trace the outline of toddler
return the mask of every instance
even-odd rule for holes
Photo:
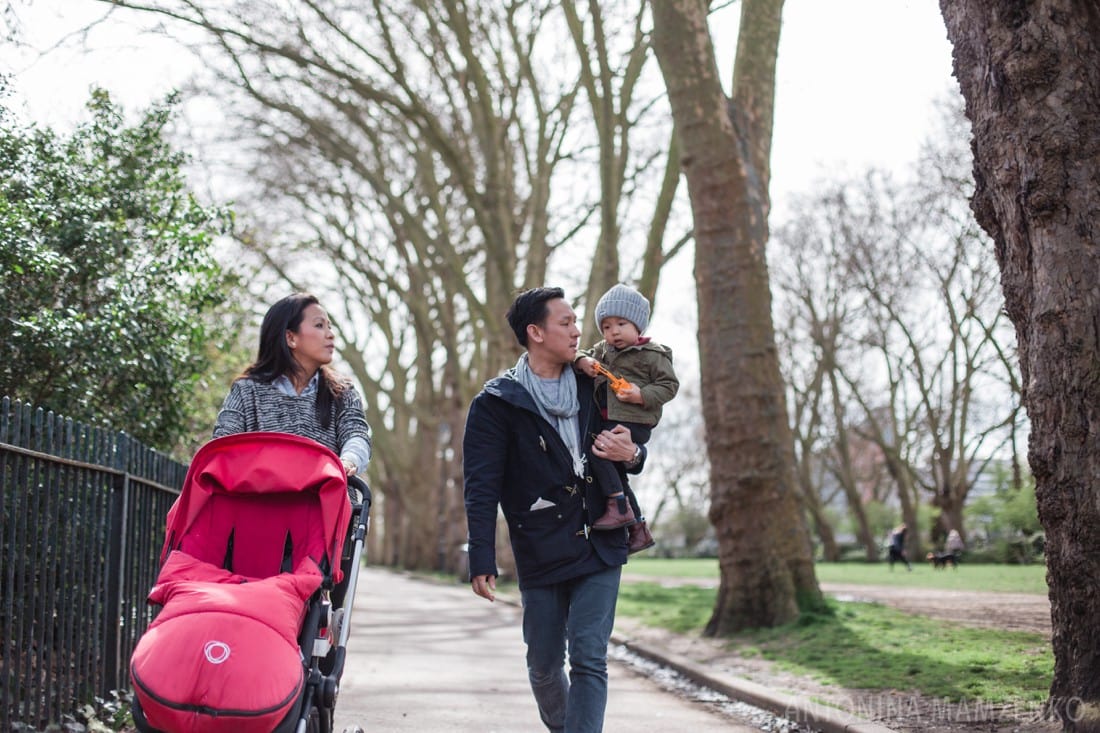
[[[629,429],[633,442],[643,446],[662,415],[662,406],[677,394],[679,383],[673,368],[671,350],[643,335],[648,325],[650,306],[648,300],[635,289],[619,283],[601,297],[595,308],[595,319],[604,339],[580,353],[576,361],[577,368],[596,379],[596,395],[609,430],[617,423]],[[635,513],[636,499],[625,491],[620,466],[589,453],[587,458],[607,497],[606,511],[591,527],[595,530],[611,530],[630,527],[630,553],[645,549],[654,543],[643,518],[639,520],[640,508]],[[601,368],[626,382],[614,390],[607,376],[597,371]]]

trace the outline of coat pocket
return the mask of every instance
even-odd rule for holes
[[[517,564],[521,569],[526,568],[543,572],[553,567],[573,562],[587,553],[587,540],[584,534],[583,504],[579,499],[536,510],[515,512],[508,520],[510,535]]]

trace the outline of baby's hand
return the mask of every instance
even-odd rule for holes
[[[644,401],[641,394],[639,386],[629,382],[629,388],[615,393],[620,402],[644,405]]]
[[[590,357],[584,356],[575,361],[575,365],[585,374],[590,377],[595,377],[596,374],[594,366],[596,360]]]

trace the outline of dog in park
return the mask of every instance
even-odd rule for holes
[[[934,569],[946,569],[949,565],[953,568],[957,569],[958,565],[958,559],[955,553],[943,552],[944,553],[929,552],[925,558],[932,564]]]

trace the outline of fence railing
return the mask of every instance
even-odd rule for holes
[[[0,638],[4,645],[0,671],[0,691],[4,700],[0,730],[9,731],[19,722],[39,731],[95,697],[106,698],[112,690],[128,689],[128,659],[153,614],[144,600],[157,575],[159,554],[164,538],[165,517],[184,480],[187,467],[144,446],[125,434],[82,424],[3,397],[0,407]]]

